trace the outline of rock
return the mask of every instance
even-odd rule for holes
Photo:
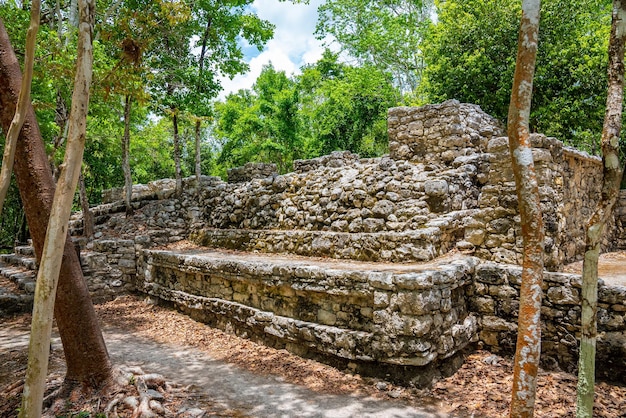
[[[388,387],[388,384],[385,382],[379,381],[381,382],[377,382],[375,386],[378,390],[382,391],[386,391]]]
[[[184,418],[202,418],[206,416],[206,412],[198,408],[190,408],[184,407],[177,412],[177,417]]]
[[[372,208],[372,212],[375,217],[383,218],[387,218],[392,215],[395,209],[395,205],[391,201],[382,199],[378,201]]]
[[[448,185],[447,181],[443,180],[429,180],[424,183],[425,192],[428,196],[435,197],[442,197],[448,195]]]
[[[487,364],[495,366],[499,365],[499,364],[503,359],[503,358],[497,355],[493,354],[484,358],[482,361]]]
[[[549,301],[555,304],[566,305],[580,305],[580,300],[579,291],[569,286],[556,286],[548,289],[547,293],[547,297]]]

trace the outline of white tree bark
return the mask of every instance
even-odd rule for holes
[[[16,110],[13,120],[6,135],[2,164],[2,168],[0,174],[0,214],[1,214],[8,190],[10,185],[17,140],[23,125],[30,100],[30,93],[33,74],[33,68],[37,33],[39,28],[40,16],[40,0],[33,0],[31,6],[30,25],[27,33],[23,77]]]
[[[606,223],[613,213],[613,209],[618,197],[623,168],[620,158],[619,142],[622,125],[622,117],[624,89],[624,55],[626,40],[626,0],[613,0],[613,7],[611,33],[609,42],[608,91],[601,143],[603,156],[603,184],[601,197],[592,216],[587,223],[586,238],[586,248],[583,266],[581,301],[581,336],[578,369],[577,404],[577,417],[583,418],[592,417],[595,391],[595,361],[597,330],[597,307],[598,263],[601,241]]]
[[[92,41],[95,0],[79,0],[79,33],[75,80],[70,117],[66,152],[54,198],[37,279],[32,321],[28,365],[23,395],[23,402],[19,417],[36,418],[41,417],[42,403],[48,365],[50,337],[56,292],[71,208],[81,168],[84,149],[90,85],[92,80],[92,70],[93,58]]]

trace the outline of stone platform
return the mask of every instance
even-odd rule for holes
[[[389,373],[390,367],[396,369],[395,378],[420,385],[431,383],[433,366],[440,368],[446,359],[455,358],[477,335],[477,319],[469,313],[465,295],[471,282],[478,259],[459,255],[450,256],[428,263],[393,264],[272,255],[203,249],[182,251],[144,250],[139,259],[140,271],[136,286],[138,290],[172,303],[201,320],[271,344],[313,358],[325,357],[331,363],[350,363],[367,374]]]

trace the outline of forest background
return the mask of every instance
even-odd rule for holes
[[[193,175],[196,170],[196,140],[199,145],[201,174],[225,177],[227,169],[252,161],[276,163],[280,172],[290,171],[294,159],[311,158],[337,150],[348,150],[366,157],[383,155],[387,149],[386,115],[388,107],[436,103],[451,98],[480,105],[485,111],[506,122],[516,55],[520,3],[514,0],[386,0],[328,0],[320,6],[316,34],[328,47],[317,62],[303,66],[295,76],[266,65],[252,87],[219,98],[222,80],[248,71],[242,44],[262,49],[273,36],[274,25],[254,15],[250,0],[98,0],[94,48],[94,73],[83,170],[85,190],[91,204],[99,203],[101,190],[124,185],[124,138],[128,143],[128,164],[133,184],[169,177]],[[606,0],[544,0],[530,126],[532,131],[544,133],[592,154],[599,153],[606,94],[607,45],[612,3]],[[76,5],[74,0],[44,1],[31,94],[52,167],[58,167],[64,152],[76,49]],[[0,0],[0,16],[21,59],[29,17],[29,2]],[[24,235],[25,221],[16,187],[12,187],[1,218],[0,247],[10,247]]]

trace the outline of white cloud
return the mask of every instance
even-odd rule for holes
[[[312,0],[307,4],[293,4],[289,1],[281,2],[277,0],[255,0],[251,6],[259,18],[267,20],[275,25],[274,38],[268,42],[265,48],[259,55],[249,58],[250,71],[245,74],[236,76],[233,80],[226,78],[222,79],[223,90],[219,98],[222,99],[229,93],[248,88],[252,86],[261,72],[263,66],[272,63],[275,69],[285,71],[288,75],[297,74],[301,66],[315,62],[321,58],[323,51],[322,41],[315,39],[314,33],[317,20],[317,8],[325,0]]]

